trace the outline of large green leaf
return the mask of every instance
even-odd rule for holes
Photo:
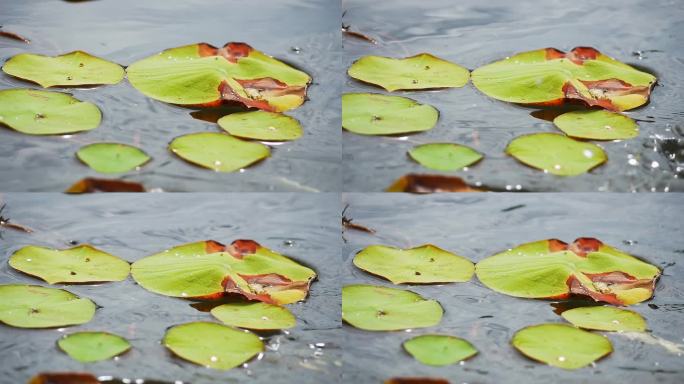
[[[592,238],[578,238],[570,245],[556,239],[544,240],[523,244],[480,261],[476,266],[476,274],[480,281],[488,287],[498,292],[517,297],[536,298],[566,298],[571,294],[586,295],[597,301],[601,301],[616,305],[631,305],[648,299],[652,296],[657,278],[660,276],[660,269]]]
[[[462,87],[467,83],[470,74],[468,70],[460,66],[427,53],[425,53],[401,59],[378,56],[365,56],[355,62],[348,70],[348,74],[353,78],[382,87],[388,91],[457,87]]]
[[[169,145],[169,149],[176,155],[189,162],[219,172],[232,172],[253,164],[269,156],[270,152],[268,147],[260,143],[250,142],[238,139],[226,134],[218,133],[194,133],[175,138]]]
[[[438,366],[450,365],[467,359],[477,354],[477,350],[467,341],[457,337],[446,335],[421,335],[408,340],[403,343],[403,346],[406,351],[423,364]]]
[[[91,130],[98,127],[101,121],[101,113],[97,106],[91,103],[81,101],[68,94],[27,89],[0,90],[0,123],[22,133],[34,135],[51,135],[72,133]]]
[[[426,300],[421,296],[411,291],[368,285],[347,285],[342,288],[342,317],[345,322],[357,328],[372,331],[387,331],[430,327],[436,325],[441,321],[443,310],[440,304],[433,300]]]
[[[612,352],[612,346],[609,340],[605,337],[581,330],[572,326],[563,324],[542,324],[524,328],[516,333],[512,340],[513,346],[529,358],[557,367],[571,370],[583,367],[607,355]]]
[[[292,328],[296,325],[296,318],[287,308],[262,302],[252,302],[248,303],[231,303],[218,306],[211,310],[212,315],[227,325],[250,329],[261,330],[272,330]]]
[[[608,331],[624,331],[643,332],[646,327],[646,322],[642,316],[638,313],[633,311],[606,306],[594,306],[590,307],[579,307],[564,311],[561,315],[562,317],[576,326],[581,328]]]
[[[88,299],[79,297],[65,290],[29,285],[0,285],[0,321],[10,326],[22,328],[47,328],[83,324],[90,321],[94,315],[96,307],[94,303]]]
[[[260,140],[271,141],[286,141],[298,139],[302,134],[302,129],[300,123],[295,119],[289,116],[283,114],[263,111],[233,113],[219,119],[217,122],[220,127],[232,135],[237,137]]]
[[[460,169],[475,163],[483,158],[483,155],[469,147],[463,145],[450,143],[431,143],[417,146],[413,148],[409,151],[409,156],[417,162],[427,168],[444,171],[451,171]]]
[[[433,128],[437,122],[439,113],[433,106],[421,104],[411,99],[397,96],[389,96],[377,94],[361,93],[350,93],[342,95],[342,126],[347,130],[356,134],[369,135],[391,135],[424,131]]]
[[[559,104],[567,100],[579,100],[591,106],[598,106],[611,110],[621,111],[635,108],[646,103],[656,79],[653,75],[638,70],[602,54],[593,48],[578,47],[567,53],[550,48],[521,53],[479,68],[472,72],[472,83],[481,91],[490,97],[509,102],[527,104]]]
[[[240,294],[250,299],[278,305],[293,303],[306,298],[310,284],[317,275],[314,271],[266,248],[251,240],[236,240],[229,246],[210,240],[181,245],[137,261],[132,266],[132,276],[144,288],[163,295],[188,298],[211,298],[218,297],[226,293]]]
[[[461,282],[468,281],[474,273],[474,264],[467,259],[429,244],[409,249],[402,249],[380,245],[373,245],[364,249],[354,257],[353,262],[358,268],[383,277],[395,284],[408,283],[432,283]]]
[[[70,53],[54,57],[25,53],[14,56],[3,65],[2,70],[10,75],[37,83],[44,87],[111,84],[116,84],[124,78],[124,69],[119,65],[81,51],[75,51]]]
[[[526,165],[540,169],[552,174],[562,176],[575,176],[586,172],[602,164],[607,160],[607,156],[602,148],[594,144],[574,140],[563,135],[551,133],[538,133],[520,136],[512,140],[506,148],[506,153],[515,158]]]
[[[98,282],[121,281],[126,279],[129,273],[130,265],[126,261],[88,245],[80,245],[69,249],[60,250],[37,246],[27,246],[20,249],[11,256],[9,260],[10,266],[25,273],[41,278],[50,284],[63,283],[79,283]]]
[[[579,110],[561,114],[552,121],[557,127],[569,136],[582,139],[605,140],[629,139],[638,136],[639,130],[635,121],[624,115],[603,110]]]
[[[109,359],[128,351],[131,347],[130,343],[124,338],[114,334],[103,332],[77,332],[65,336],[58,341],[58,346],[73,359],[84,363],[100,361]]]
[[[76,156],[83,162],[91,168],[100,173],[118,173],[127,172],[140,166],[146,163],[151,159],[145,152],[138,148],[130,145],[115,143],[94,143],[82,147],[77,151]]]
[[[132,85],[146,96],[169,103],[185,105],[218,105],[225,101],[242,103],[247,106],[275,112],[280,112],[298,107],[304,102],[307,87],[311,79],[307,74],[260,52],[243,43],[229,43],[220,48],[203,43],[169,49],[137,62],[127,68],[128,78]]]
[[[229,370],[245,362],[263,351],[264,346],[259,337],[249,332],[210,322],[194,322],[175,326],[170,328],[165,335],[162,343],[175,354],[184,359],[209,368],[224,370]]]

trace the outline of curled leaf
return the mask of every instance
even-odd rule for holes
[[[646,328],[646,322],[642,316],[638,313],[633,311],[605,306],[595,306],[591,307],[581,307],[575,308],[562,312],[561,316],[574,325],[581,328],[608,331],[622,331],[643,332]]]
[[[437,366],[451,365],[467,359],[477,354],[478,351],[467,341],[457,337],[446,335],[421,335],[408,340],[403,343],[403,346],[406,351],[423,364]]]
[[[342,95],[342,125],[344,129],[357,134],[368,135],[392,135],[404,133],[411,133],[425,131],[433,128],[437,122],[439,113],[435,108],[429,105],[419,103],[412,99],[396,96],[387,96],[378,94],[360,93],[350,93]]]
[[[263,111],[256,111],[252,112],[243,112],[230,114],[219,119],[217,122],[220,127],[233,136],[243,138],[270,141],[288,141],[298,139],[302,134],[302,129],[300,123],[295,119],[289,116],[283,114]]]
[[[268,147],[260,143],[244,141],[225,134],[208,132],[189,134],[175,138],[169,145],[169,150],[184,160],[196,165],[211,169],[218,172],[232,172],[253,164],[269,156],[270,152]]]
[[[639,130],[635,121],[624,115],[603,110],[580,110],[562,114],[553,119],[553,123],[562,131],[569,136],[582,139],[607,140],[629,139],[638,136]]]
[[[131,348],[130,343],[124,338],[114,334],[103,332],[77,332],[65,336],[58,341],[58,346],[73,359],[83,363],[100,361],[110,359],[127,351]]]
[[[250,303],[244,303],[240,302],[221,305],[216,307],[211,310],[211,314],[226,325],[256,330],[273,330],[293,328],[296,324],[296,318],[287,308],[262,302]]]
[[[89,322],[94,315],[96,307],[94,303],[88,299],[79,297],[65,290],[49,288],[31,285],[0,285],[0,321],[10,326],[21,328],[43,328],[60,327],[83,324]]]
[[[409,151],[409,156],[417,162],[427,168],[444,171],[451,171],[460,169],[473,164],[481,160],[483,155],[469,147],[463,145],[450,143],[431,143],[417,146],[413,148]]]
[[[101,173],[120,173],[129,171],[143,165],[151,159],[147,154],[138,148],[130,145],[115,143],[94,143],[82,147],[77,151],[76,156],[84,163],[94,170]]]

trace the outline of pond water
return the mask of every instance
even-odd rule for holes
[[[631,140],[600,143],[610,158],[606,164],[582,176],[565,178],[552,175],[524,166],[503,153],[507,143],[516,136],[536,132],[559,132],[551,123],[529,115],[539,108],[524,107],[493,100],[476,90],[470,83],[463,88],[433,91],[393,92],[434,106],[441,112],[438,124],[431,131],[402,137],[369,137],[343,132],[343,159],[344,191],[383,191],[397,178],[409,172],[438,173],[423,168],[408,158],[407,151],[415,145],[432,142],[454,142],[471,146],[485,155],[485,160],[467,170],[454,173],[474,184],[481,184],[495,190],[554,191],[683,191],[684,151],[684,59],[681,38],[684,34],[684,3],[677,0],[631,0],[612,2],[548,0],[518,1],[441,0],[421,1],[405,0],[385,1],[343,0],[343,23],[377,41],[375,45],[357,38],[343,38],[345,69],[363,55],[402,57],[428,52],[471,69],[525,51],[548,47],[569,50],[576,46],[593,46],[608,55],[652,73],[658,77],[658,85],[654,88],[650,103],[626,114],[638,121],[641,131],[639,137]],[[344,92],[385,92],[380,88],[364,84],[347,77]]]
[[[573,372],[551,367],[525,358],[509,345],[511,337],[521,327],[547,322],[562,323],[563,319],[554,312],[553,301],[516,298],[496,293],[483,286],[475,277],[470,282],[441,285],[403,285],[398,287],[417,292],[426,298],[439,300],[445,311],[443,319],[438,326],[406,332],[367,332],[344,324],[344,372],[343,383],[379,383],[388,378],[400,376],[430,376],[447,378],[453,383],[684,383],[684,358],[682,354],[648,342],[665,339],[684,351],[684,283],[680,278],[684,272],[684,239],[681,235],[681,219],[684,215],[684,197],[669,195],[528,194],[524,195],[501,194],[408,196],[403,194],[347,194],[343,199],[349,206],[346,215],[356,223],[377,230],[375,235],[348,230],[344,233],[347,241],[344,247],[342,280],[344,284],[372,284],[390,287],[391,283],[355,268],[352,264],[353,256],[368,245],[381,244],[406,248],[430,243],[468,258],[474,262],[522,243],[556,237],[569,243],[579,237],[596,237],[608,244],[644,259],[663,269],[653,300],[628,307],[644,316],[648,325],[647,341],[629,339],[626,334],[606,333],[614,347],[614,353],[590,366]],[[479,350],[479,354],[460,365],[433,367],[422,365],[402,350],[401,343],[414,336],[429,333],[447,333],[467,339]]]

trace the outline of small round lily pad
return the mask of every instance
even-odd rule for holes
[[[180,357],[191,362],[210,368],[222,370],[229,370],[245,362],[263,351],[263,343],[258,336],[250,332],[215,323],[205,322],[194,322],[170,327],[163,339],[163,345]]]
[[[0,321],[10,326],[21,328],[47,328],[83,324],[89,322],[95,314],[96,305],[88,299],[79,297],[65,290],[31,285],[0,285]]]
[[[261,330],[273,330],[293,328],[296,324],[296,318],[287,308],[262,302],[250,302],[248,303],[233,303],[221,305],[216,307],[211,310],[212,315],[227,325],[250,329]]]
[[[432,143],[416,146],[409,151],[409,156],[424,167],[437,170],[446,171],[451,171],[460,169],[473,164],[477,162],[483,158],[483,155],[469,147],[463,145],[451,143]]]
[[[512,340],[513,346],[529,358],[565,369],[577,369],[585,366],[607,355],[612,352],[612,346],[609,340],[605,337],[582,330],[570,325],[560,324],[542,324],[524,328],[516,333]]]
[[[577,141],[560,134],[548,133],[536,133],[517,137],[510,142],[506,149],[506,153],[527,165],[555,175],[564,176],[575,176],[586,172],[602,164],[607,160],[607,156],[603,149],[595,144]]]
[[[342,125],[344,129],[357,134],[366,135],[392,135],[425,131],[433,128],[437,122],[439,113],[434,107],[426,104],[421,104],[414,100],[404,97],[365,93],[351,93],[342,95]]]
[[[638,136],[639,132],[639,128],[634,120],[624,115],[604,110],[580,110],[565,113],[556,117],[553,122],[559,129],[569,136],[582,139],[603,140],[610,140],[629,139]]]
[[[420,362],[427,365],[440,366],[453,364],[467,359],[477,354],[478,351],[467,341],[457,337],[446,335],[422,335],[410,339],[404,342],[403,346],[405,350]]]
[[[633,311],[607,306],[593,306],[591,307],[580,307],[564,311],[561,316],[574,325],[581,328],[606,331],[624,331],[643,332],[646,328],[646,322],[642,316],[638,313]]]
[[[145,152],[138,148],[130,145],[117,143],[94,143],[82,147],[77,151],[76,156],[84,163],[94,170],[101,173],[121,173],[130,171],[146,163],[151,159]]]
[[[248,166],[270,156],[270,151],[268,147],[260,143],[244,141],[226,134],[218,133],[195,133],[178,137],[170,143],[169,148],[174,154],[191,163],[220,172],[232,172]]]
[[[91,130],[97,128],[101,121],[101,113],[97,106],[88,102],[83,102],[65,93],[42,91],[27,89],[11,89],[0,91],[0,123],[19,132],[32,135],[51,135],[72,133]]]
[[[289,116],[278,113],[262,111],[255,111],[251,112],[245,112],[233,113],[220,118],[217,122],[219,126],[233,136],[250,139],[270,141],[288,141],[298,139],[302,134],[302,129],[300,123],[295,119]]]
[[[131,348],[130,343],[124,338],[114,334],[103,332],[78,332],[64,336],[57,342],[58,346],[73,359],[85,363],[106,360],[122,354]]]

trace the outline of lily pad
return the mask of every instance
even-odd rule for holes
[[[564,324],[542,324],[524,328],[516,333],[512,340],[513,346],[526,356],[549,365],[569,370],[581,368],[611,353],[612,345],[607,338]]]
[[[648,299],[653,295],[655,283],[661,272],[658,268],[605,244],[595,238],[578,238],[571,245],[556,239],[544,240],[524,244],[482,260],[476,266],[477,277],[486,286],[498,292],[517,297],[559,299],[574,294],[589,296],[595,300],[615,305],[632,305]]]
[[[441,320],[443,313],[443,309],[437,301],[425,299],[421,296],[411,291],[368,285],[347,285],[342,288],[342,317],[345,322],[357,328],[372,331],[388,331],[430,327],[438,324]]]
[[[88,299],[79,297],[65,290],[29,285],[0,285],[0,321],[10,326],[21,328],[49,328],[83,324],[89,322],[95,314],[96,305]]]
[[[64,336],[57,342],[58,346],[73,359],[84,363],[100,361],[110,359],[127,351],[131,348],[130,343],[124,338],[114,334],[103,332],[78,332]]]
[[[555,175],[564,176],[574,176],[582,174],[602,164],[607,160],[607,156],[603,149],[595,144],[578,141],[559,134],[549,133],[538,133],[520,136],[512,140],[506,148],[506,153],[527,165]]]
[[[597,106],[607,109],[617,111],[632,109],[644,104],[648,101],[651,90],[656,81],[655,77],[611,58],[592,48],[586,47],[578,47],[567,53],[551,48],[543,49],[521,53],[479,68],[472,72],[472,83],[481,91],[492,98],[513,103],[556,105],[568,100],[579,100],[590,106]]]
[[[564,311],[561,316],[574,325],[581,328],[608,331],[622,331],[643,332],[646,328],[646,322],[642,316],[638,313],[633,311],[605,306],[594,306],[592,307],[580,307]]]
[[[402,249],[380,245],[373,245],[366,248],[357,254],[353,260],[354,265],[363,270],[383,277],[395,284],[408,283],[433,283],[464,282],[470,280],[474,272],[474,264],[467,259],[432,245],[428,244],[408,249]]]
[[[139,260],[132,265],[132,276],[143,288],[162,295],[187,298],[217,298],[226,293],[243,295],[249,299],[280,305],[293,303],[305,299],[311,283],[316,276],[315,271],[268,249],[251,240],[236,240],[229,247],[215,241],[207,240],[178,246],[154,255]]]
[[[221,305],[216,307],[211,310],[212,315],[227,325],[243,328],[258,330],[273,330],[293,328],[296,324],[296,318],[287,308],[262,302],[254,303],[233,303]]]
[[[439,113],[434,107],[426,104],[421,104],[414,100],[403,97],[364,93],[351,93],[342,95],[342,125],[344,129],[357,134],[366,135],[392,135],[425,131],[433,128],[437,122]]]
[[[565,113],[555,118],[553,122],[559,129],[569,136],[582,139],[605,140],[611,140],[628,139],[636,137],[639,133],[639,129],[635,121],[624,115],[603,110],[582,110]]]
[[[72,133],[91,130],[97,128],[101,121],[101,113],[97,106],[91,103],[81,101],[68,94],[27,89],[0,90],[0,123],[22,133],[34,135],[51,135]]]
[[[214,323],[206,322],[194,322],[170,327],[163,339],[164,346],[180,357],[191,362],[210,368],[222,370],[229,370],[247,361],[263,351],[264,347],[262,341],[253,333]]]
[[[82,51],[76,51],[55,57],[25,53],[14,56],[5,63],[2,68],[5,73],[26,80],[32,81],[46,88],[56,86],[67,86],[113,84],[119,83],[124,77],[124,69],[119,65],[91,55]]]
[[[270,151],[268,147],[260,143],[244,141],[222,133],[195,133],[178,137],[170,143],[169,148],[173,153],[190,163],[220,172],[232,172],[248,166],[270,156]]]
[[[469,71],[465,68],[427,53],[425,53],[401,59],[378,56],[365,56],[358,60],[349,68],[348,73],[352,78],[380,86],[388,91],[426,89],[456,87],[462,87],[467,83],[470,75]]]
[[[288,141],[298,139],[302,134],[302,129],[300,123],[295,119],[289,116],[283,114],[263,111],[255,111],[253,112],[247,112],[233,113],[219,119],[217,123],[223,129],[232,135],[237,137],[251,139],[270,141]]]
[[[312,79],[307,74],[252,48],[248,44],[232,42],[218,48],[205,43],[194,44],[170,49],[136,62],[127,68],[129,81],[134,87],[147,96],[164,102],[183,105],[192,105],[215,106],[225,101],[242,103],[247,106],[274,112],[280,112],[299,107],[304,102],[308,85]]]
[[[121,281],[126,279],[129,273],[130,267],[129,263],[117,257],[97,249],[89,245],[80,245],[66,250],[60,250],[37,246],[26,246],[15,252],[9,259],[10,266],[24,273],[41,278],[50,284],[63,283],[77,283],[100,282]]]
[[[94,143],[80,148],[76,154],[79,159],[91,168],[100,173],[120,173],[127,172],[140,166],[148,162],[151,158],[144,152],[136,147],[124,144],[116,143]]]
[[[478,351],[467,341],[457,337],[445,335],[421,335],[408,340],[403,343],[404,349],[420,362],[427,365],[440,366],[454,364],[467,359],[475,355]]]
[[[409,156],[424,167],[444,171],[451,171],[460,169],[473,164],[477,162],[483,158],[483,155],[469,147],[463,145],[450,143],[431,143],[417,146],[413,148],[409,151]]]

